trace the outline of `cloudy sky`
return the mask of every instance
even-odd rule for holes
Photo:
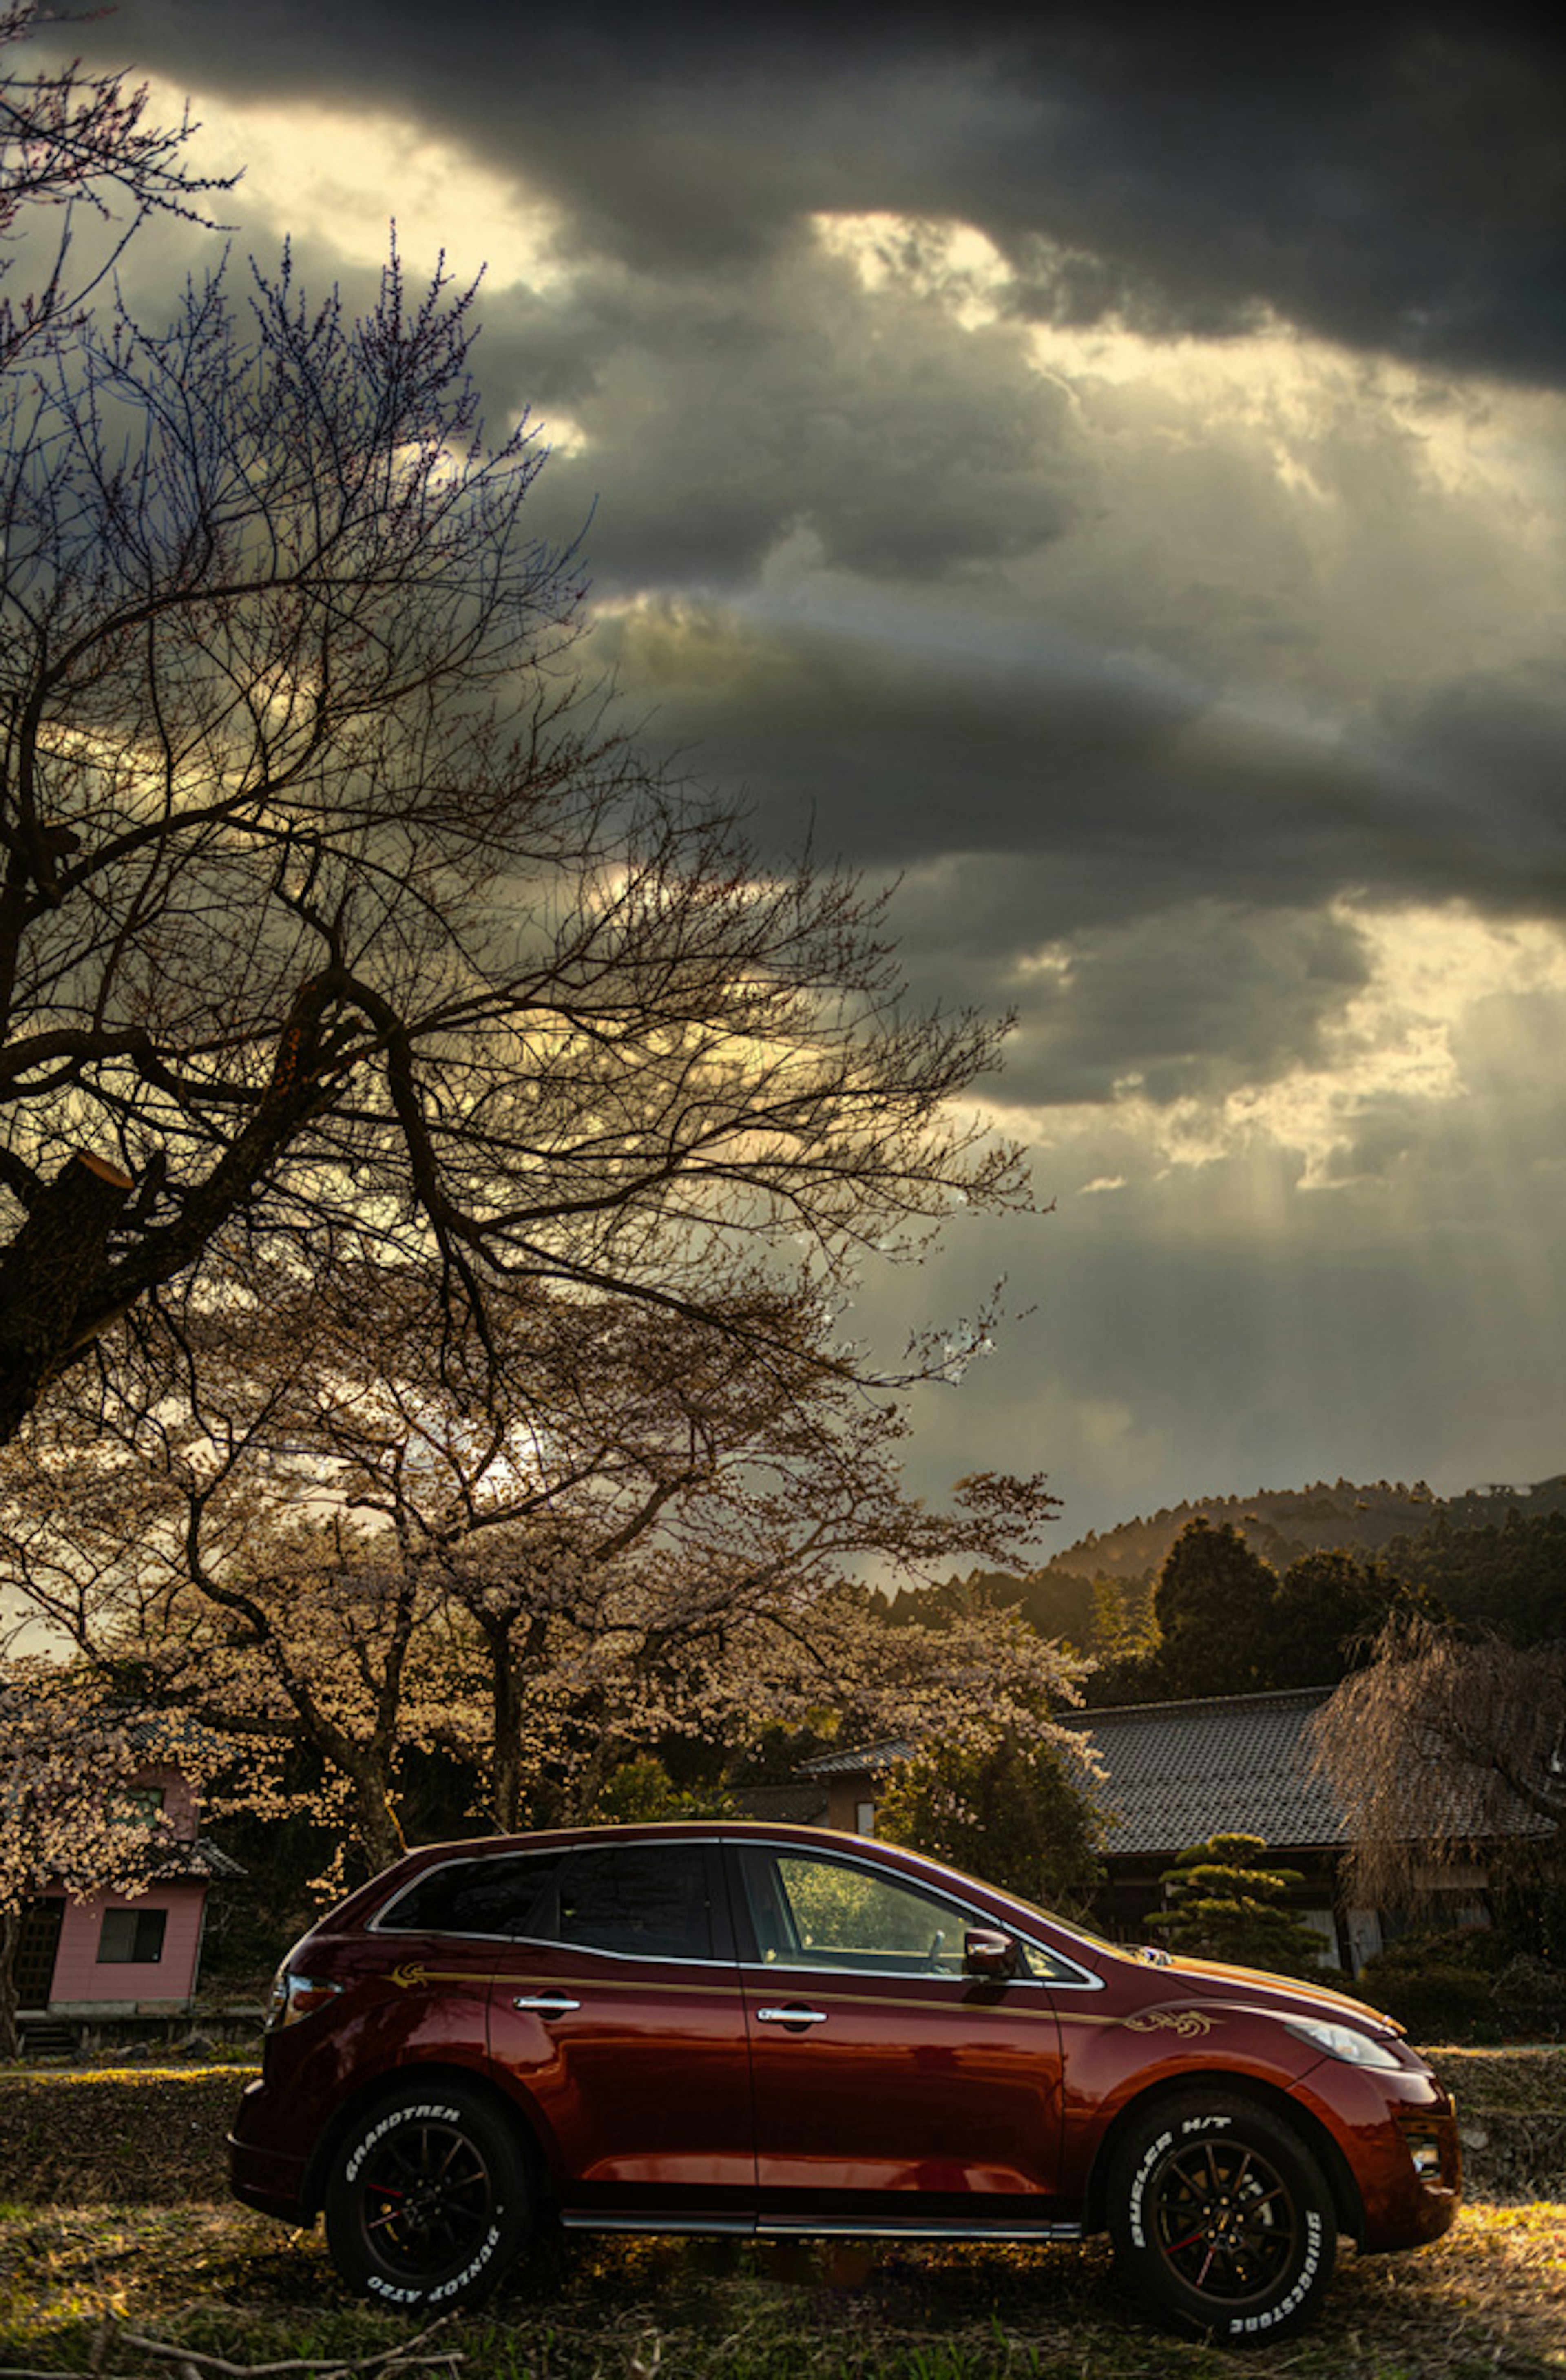
[[[858,1322],[893,1354],[908,1324],[969,1306],[1002,1271],[1024,1318],[963,1384],[920,1405],[917,1464],[929,1487],[975,1466],[1046,1467],[1066,1505],[1060,1540],[1184,1497],[1336,1476],[1426,1478],[1440,1491],[1566,1470],[1566,690],[1560,672],[1566,602],[1566,80],[1562,59],[1496,10],[1303,12],[1247,36],[1190,9],[899,10],[843,31],[809,7],[762,17],[678,6],[502,10],[483,0],[128,0],[75,37],[195,104],[207,159],[248,169],[229,211],[241,246],[266,255],[289,232],[311,278],[363,285],[395,215],[405,254],[487,271],[480,372],[497,430],[530,407],[553,451],[535,500],[542,529],[589,529],[597,651],[651,740],[748,807],[762,844],[833,852],[901,886],[896,914],[916,995],[1016,1011],[1008,1068],[982,1087],[991,1112],[1031,1147],[1048,1220],[956,1232],[939,1264],[867,1282]],[[133,254],[138,300],[179,260],[167,236]]]

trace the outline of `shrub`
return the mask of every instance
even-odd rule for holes
[[[1495,1993],[1496,1976],[1505,1953],[1496,1935],[1486,1930],[1460,1933],[1433,1929],[1405,1934],[1365,1963],[1354,1987],[1356,1994],[1386,2010],[1418,2038],[1462,2039],[1498,2032],[1500,2022]]]
[[[1566,1971],[1539,1957],[1523,1953],[1510,1961],[1498,1975],[1493,1985],[1493,2004],[1508,2036],[1566,2038]]]

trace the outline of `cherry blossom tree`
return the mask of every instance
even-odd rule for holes
[[[85,72],[80,61],[28,75],[10,65],[10,55],[30,32],[60,20],[40,16],[33,0],[16,0],[0,11],[0,282],[9,276],[21,233],[30,226],[36,240],[42,216],[54,226],[45,259],[18,301],[0,287],[0,374],[69,333],[142,224],[153,213],[171,214],[205,224],[204,201],[237,179],[197,174],[188,157],[188,144],[199,129],[187,112],[172,126],[150,120],[148,86],[129,86],[125,74]],[[99,237],[83,241],[84,215]]]
[[[123,1717],[104,1706],[101,1687],[79,1672],[64,1673],[54,1664],[15,1660],[0,1664],[0,2060],[18,2057],[16,1961],[27,1902],[48,1888],[82,1900],[105,1888],[133,1896],[145,1889],[175,1839],[163,1815],[152,1816],[133,1797],[134,1780],[149,1761],[145,1743],[137,1743]]]
[[[345,1824],[371,1865],[400,1850],[399,1772],[413,1750],[451,1753],[474,1775],[477,1814],[497,1828],[584,1815],[620,1760],[676,1732],[728,1744],[832,1707],[872,1732],[936,1726],[976,1741],[1073,1696],[1075,1666],[1031,1630],[987,1612],[937,1631],[895,1627],[845,1573],[868,1558],[906,1578],[936,1578],[958,1560],[1024,1568],[1054,1505],[1041,1481],[984,1476],[959,1483],[941,1511],[907,1496],[895,1469],[905,1417],[892,1391],[871,1396],[830,1361],[820,1303],[730,1277],[736,1329],[715,1332],[667,1309],[624,1305],[585,1331],[579,1303],[536,1287],[505,1301],[487,1346],[437,1354],[428,1316],[440,1284],[370,1268],[306,1293],[284,1281],[240,1334],[233,1306],[186,1316],[176,1341],[146,1344],[140,1400],[121,1402],[88,1459],[61,1403],[0,1458],[0,1546],[33,1611],[81,1656],[256,1742],[306,1742],[339,1781]],[[176,1398],[175,1344],[192,1357]]]
[[[435,1271],[443,1345],[485,1342],[512,1283],[553,1282],[601,1312],[625,1298],[733,1330],[710,1287],[737,1248],[839,1284],[866,1248],[909,1255],[956,1208],[1023,1203],[1020,1164],[958,1099],[998,1054],[1003,1021],[908,1013],[880,898],[845,874],[762,861],[728,816],[653,777],[613,735],[577,671],[584,589],[574,559],[529,534],[528,504],[544,454],[528,423],[487,446],[470,368],[475,290],[410,284],[395,253],[364,315],[302,290],[286,253],[277,270],[197,279],[166,327],[89,320],[38,369],[0,375],[0,1438],[137,1311],[249,1253],[321,1278],[344,1259]]]
[[[576,552],[540,540],[528,505],[545,452],[528,420],[489,441],[471,370],[477,288],[411,282],[394,250],[365,311],[303,286],[286,250],[277,266],[197,273],[166,322],[70,305],[48,277],[0,373],[0,1438],[6,1548],[18,1590],[80,1658],[206,1701],[257,1741],[308,1740],[341,1779],[368,1856],[395,1843],[397,1760],[437,1731],[478,1758],[492,1815],[508,1824],[543,1786],[576,1807],[608,1758],[655,1732],[893,1675],[904,1700],[922,1692],[910,1645],[882,1649],[840,1576],[856,1559],[907,1567],[1009,1559],[1050,1509],[1040,1482],[974,1481],[934,1515],[900,1488],[898,1381],[952,1376],[986,1342],[990,1316],[913,1339],[893,1377],[837,1319],[861,1261],[918,1255],[953,1215],[1026,1206],[1023,1167],[969,1104],[972,1082],[998,1059],[1006,1020],[909,1010],[881,896],[844,872],[757,854],[732,813],[649,772],[579,668],[585,591]],[[141,97],[67,73],[18,101],[12,213],[118,186],[132,210],[186,204],[181,128],[154,136]],[[1036,1653],[942,1655],[974,1707]]]

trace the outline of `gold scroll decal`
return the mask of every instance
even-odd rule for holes
[[[1126,2029],[1141,2032],[1171,2031],[1183,2039],[1195,2037],[1208,2034],[1217,2021],[1213,2016],[1199,2011],[1159,2010],[1123,2020]]]
[[[430,1969],[421,1962],[405,1962],[390,1972],[389,1981],[404,1990],[429,1985],[452,1985],[488,1989],[497,1979],[492,1973],[464,1970],[445,1971]]]

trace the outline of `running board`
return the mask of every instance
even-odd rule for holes
[[[605,2232],[754,2237],[757,2226],[753,2216],[716,2217],[662,2214],[642,2216],[562,2210],[558,2218],[562,2228]]]
[[[708,2217],[665,2214],[643,2216],[564,2210],[559,2218],[562,2228],[600,2232],[781,2239],[838,2238],[928,2240],[979,2240],[1008,2243],[1080,2241],[1085,2235],[1081,2222],[1027,2223],[892,2217],[856,2220],[814,2220],[807,2217],[762,2216]]]
[[[1078,2241],[1085,2236],[1081,2223],[985,2222],[966,2219],[891,2218],[841,2221],[760,2217],[755,2226],[759,2237],[896,2239],[939,2240],[983,2240],[1015,2243],[1024,2242]]]

